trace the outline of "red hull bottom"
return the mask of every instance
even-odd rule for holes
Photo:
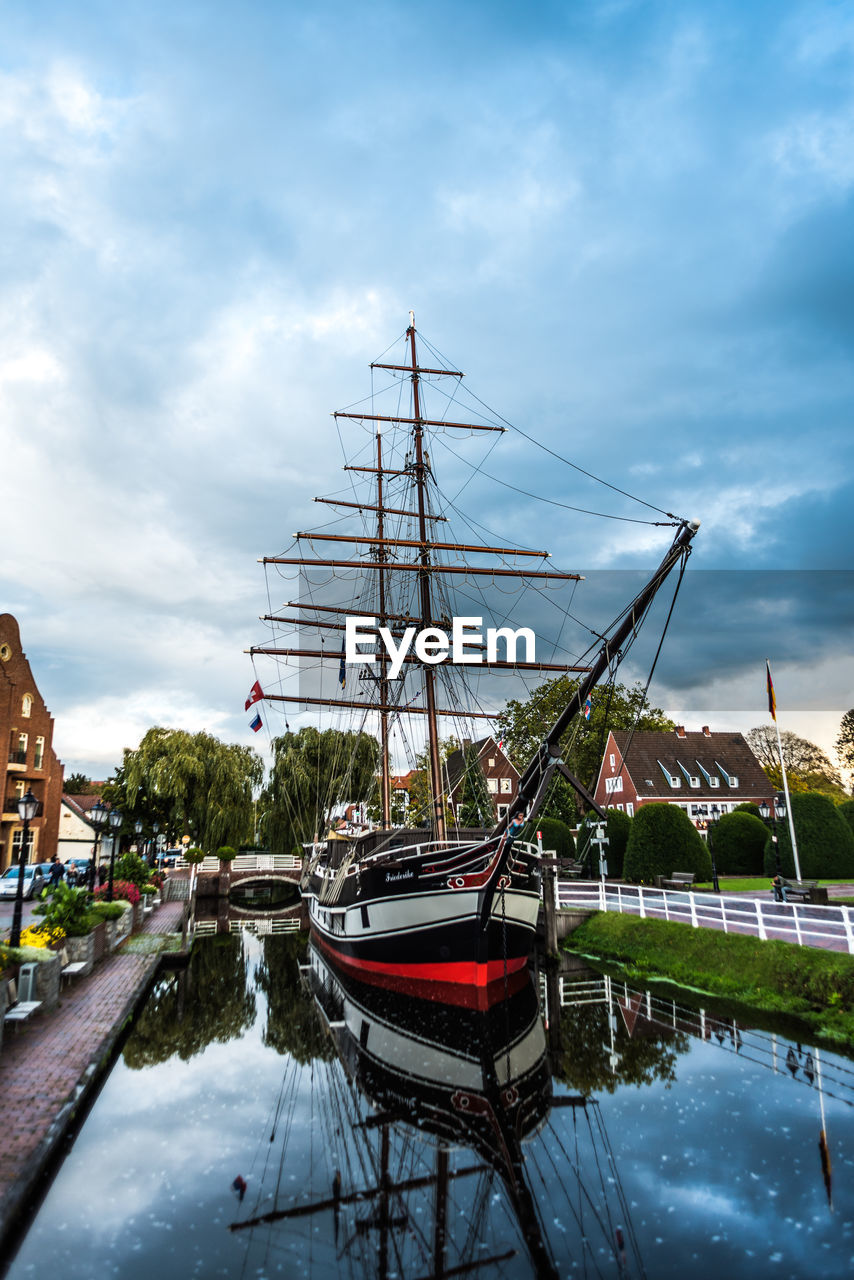
[[[327,944],[323,938],[313,931],[314,941],[338,968],[366,983],[404,994],[466,1008],[485,1010],[519,989],[527,980],[527,958],[498,959],[482,964],[474,962],[455,962],[401,965],[356,959],[342,954]]]

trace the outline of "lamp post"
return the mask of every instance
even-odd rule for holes
[[[160,827],[158,822],[154,822],[152,825],[152,835],[151,850],[149,854],[149,859],[150,865],[154,865],[156,861],[156,852]]]
[[[712,866],[712,871],[713,889],[715,893],[720,893],[718,876],[714,853],[714,843],[713,834],[720,815],[719,807],[715,804],[711,804],[711,817],[708,824],[708,842]]]
[[[110,810],[103,800],[99,798],[88,814],[95,828],[95,840],[92,861],[89,874],[89,888],[92,893],[96,887],[99,850],[102,831],[106,825]]]
[[[762,818],[765,822],[771,817],[771,837],[774,855],[775,876],[782,878],[782,871],[777,830],[777,819],[785,819],[787,812],[784,793],[777,793],[771,802],[765,801],[760,802],[759,809]]]
[[[112,830],[108,886],[106,898],[108,902],[113,902],[113,893],[114,871],[116,844],[118,837],[118,829],[121,825],[123,820],[123,816],[120,811],[114,809],[109,812],[109,822]]]
[[[23,832],[18,861],[18,877],[10,942],[11,946],[16,947],[20,945],[24,887],[24,869],[28,859],[29,825],[36,815],[38,802],[30,787],[26,794],[20,797],[17,802],[18,813],[23,823]]]

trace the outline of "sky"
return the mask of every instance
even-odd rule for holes
[[[403,333],[412,307],[419,330],[466,375],[466,385],[523,433],[659,508],[702,520],[681,607],[656,671],[652,699],[689,728],[745,729],[767,720],[763,662],[772,660],[781,724],[830,748],[852,697],[852,337],[854,333],[854,6],[848,3],[609,0],[568,3],[316,3],[0,0],[0,610],[15,614],[36,679],[56,721],[55,747],[70,771],[106,777],[152,723],[201,730],[263,748],[242,708],[254,673],[244,649],[265,639],[257,617],[268,607],[260,557],[283,551],[293,530],[319,523],[312,496],[332,491],[340,454],[330,412],[369,393],[369,363]],[[652,566],[667,532],[630,523],[593,524],[499,486],[502,479],[559,503],[587,502],[580,475],[510,432],[465,495],[472,517],[580,572]]]

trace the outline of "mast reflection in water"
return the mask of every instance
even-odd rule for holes
[[[557,1180],[553,1168],[537,1168],[535,1144],[524,1150],[525,1141],[537,1133],[555,1102],[535,988],[529,974],[515,975],[505,1000],[486,1013],[390,993],[343,978],[312,948],[307,978],[347,1074],[336,1082],[335,1129],[327,1134],[331,1151],[338,1148],[330,1195],[308,1204],[298,1193],[292,1202],[234,1222],[232,1230],[243,1231],[331,1212],[339,1259],[344,1253],[358,1276],[463,1275],[497,1266],[526,1253],[528,1262],[513,1273],[557,1278],[560,1272],[548,1241],[547,1222],[575,1223],[581,1253],[600,1258],[609,1249],[618,1261],[630,1232],[624,1231],[625,1203],[614,1221],[600,1179],[583,1185],[579,1168],[568,1161]],[[557,1104],[583,1110],[596,1104],[581,1097],[561,1097]],[[509,1240],[489,1248],[496,1220]],[[598,1122],[588,1133],[605,1137]],[[272,1171],[279,1186],[280,1170]]]
[[[196,941],[188,969],[160,977],[8,1272],[12,1280],[50,1269],[70,1280],[113,1272],[128,1280],[206,1275],[401,1278],[465,1275],[516,1278],[573,1275],[667,1278],[849,1276],[854,1250],[850,1152],[854,1135],[854,1067],[846,1058],[625,986],[572,964],[533,985],[524,974],[490,1012],[442,1007],[342,981],[297,933],[260,936],[228,930]]]

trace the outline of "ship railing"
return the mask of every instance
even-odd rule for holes
[[[672,890],[599,881],[557,880],[555,884],[555,901],[557,909],[614,911],[715,929],[758,937],[762,940],[781,940],[801,945],[854,953],[854,910],[846,905],[822,905],[802,903],[784,903],[741,895]]]
[[[228,865],[231,872],[243,872],[256,871],[261,872],[300,871],[302,867],[302,859],[289,855],[269,855],[247,854],[237,856]],[[220,860],[214,856],[207,856],[198,866],[199,873],[218,873],[220,869]],[[189,869],[190,864],[180,858],[176,864],[176,870]]]

